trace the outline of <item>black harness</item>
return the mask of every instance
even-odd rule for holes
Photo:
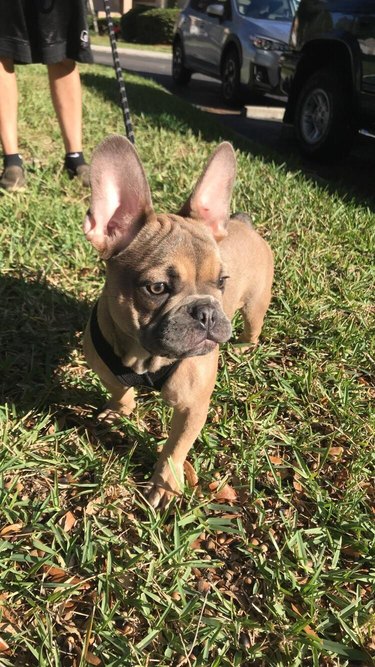
[[[179,360],[175,361],[153,373],[146,372],[141,374],[136,373],[130,368],[123,365],[120,357],[114,351],[112,347],[104,337],[99,327],[97,316],[97,302],[92,311],[90,322],[90,331],[93,344],[98,354],[103,361],[121,384],[129,388],[143,386],[160,391],[164,383],[170,376],[178,366]]]

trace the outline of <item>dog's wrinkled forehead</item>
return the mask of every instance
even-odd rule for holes
[[[210,232],[204,225],[177,215],[158,215],[153,223],[143,228],[134,242],[122,256],[124,260],[128,259],[133,267],[137,266],[137,273],[154,273],[156,280],[162,270],[171,277],[180,279],[184,283],[196,282],[203,283],[216,280],[221,269],[221,261],[218,246]]]

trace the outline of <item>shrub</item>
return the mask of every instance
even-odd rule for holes
[[[97,20],[98,26],[99,35],[104,35],[109,33],[108,28],[107,19],[105,18],[101,18]],[[112,21],[115,35],[117,40],[120,35],[120,18],[115,17],[112,17]]]
[[[122,16],[120,21],[121,25],[121,36],[123,40],[129,42],[133,42],[137,41],[137,17],[145,11],[149,10],[149,6],[145,5],[137,5]]]
[[[171,8],[163,9],[155,8],[141,14],[136,17],[136,38],[139,43],[148,44],[171,44],[172,42],[175,23],[179,14],[179,10]]]

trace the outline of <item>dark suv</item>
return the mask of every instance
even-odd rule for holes
[[[300,148],[304,154],[317,159],[333,159],[341,156],[348,151],[355,135],[360,129],[375,135],[375,3],[368,0],[301,0],[293,24],[289,43],[290,49],[281,56],[281,88],[288,98],[284,122],[293,123]]]

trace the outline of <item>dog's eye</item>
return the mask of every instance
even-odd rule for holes
[[[157,283],[149,284],[145,286],[146,290],[151,294],[157,296],[161,295],[167,292],[168,292],[168,287],[167,283],[163,282],[159,282]]]
[[[226,280],[230,277],[228,276],[221,276],[218,281],[218,287],[220,290],[224,290]]]

